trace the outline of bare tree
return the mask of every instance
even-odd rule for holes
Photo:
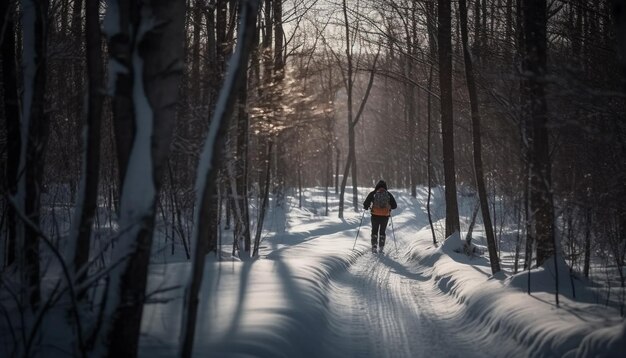
[[[80,217],[76,225],[78,229],[76,240],[76,247],[74,255],[74,268],[76,275],[83,269],[89,258],[91,234],[94,217],[97,207],[100,161],[101,119],[103,100],[103,72],[100,23],[99,18],[99,0],[87,0],[86,7],[86,30],[85,34],[87,57],[88,89],[87,102],[86,128],[84,164],[82,191],[76,211]],[[84,279],[87,270],[77,276],[78,283]]]
[[[466,0],[459,0],[460,20],[461,31],[465,70],[467,84],[470,100],[472,127],[473,151],[474,170],[477,189],[478,190],[481,212],[484,226],[486,234],[492,273],[494,274],[500,271],[499,259],[496,250],[496,246],[484,179],[482,155],[481,132],[481,119],[478,104],[478,98],[475,79],[473,71],[472,60],[468,42],[467,9]],[[471,237],[469,234],[466,243],[466,251],[471,252]]]
[[[546,30],[547,22],[546,0],[523,2],[524,32],[524,60],[523,64],[526,75],[523,80],[529,109],[530,121],[530,130],[527,134],[529,150],[530,166],[530,202],[534,227],[534,237],[537,243],[537,265],[541,265],[549,258],[555,255],[554,226],[553,228],[554,216],[552,198],[551,169],[549,154],[548,112],[545,94],[545,86],[547,46]]]
[[[48,120],[44,111],[44,106],[46,83],[47,53],[46,48],[48,32],[47,14],[49,6],[48,1],[25,1],[22,7],[23,15],[22,20],[24,29],[23,33],[24,39],[23,58],[24,91],[22,100],[21,147],[18,175],[19,177],[17,199],[18,210],[29,219],[28,224],[21,220],[17,232],[18,242],[21,240],[24,247],[17,250],[24,253],[24,272],[26,276],[28,297],[32,308],[36,309],[41,299],[40,290],[39,234],[37,230],[40,220],[43,165],[44,155],[48,137]]]
[[[5,171],[6,188],[9,195],[14,197],[17,193],[18,171],[21,144],[20,129],[20,116],[17,81],[16,51],[15,34],[16,28],[14,22],[15,3],[11,1],[3,1],[0,5],[0,38],[2,54],[2,74],[4,109],[5,121],[4,121],[7,138],[7,157]],[[7,208],[6,218],[7,228],[6,234],[7,240],[5,265],[9,266],[15,262],[16,254],[16,241],[17,237],[16,226],[17,217],[14,206],[9,204]]]
[[[354,66],[353,45],[351,42],[350,22],[348,16],[348,8],[346,0],[342,1],[342,9],[345,31],[346,72],[341,72],[347,94],[348,128],[348,154],[345,168],[341,184],[338,214],[339,218],[343,218],[343,212],[345,189],[347,182],[348,171],[351,173],[353,193],[353,206],[355,211],[359,210],[356,154],[355,133],[356,126],[360,119],[371,90],[375,76],[375,68],[380,52],[380,48],[375,56],[366,91],[356,114],[353,113],[353,91],[355,76]],[[335,57],[339,60],[339,58],[335,53]]]
[[[460,227],[457,198],[456,179],[454,152],[454,138],[452,84],[451,6],[451,0],[438,0],[438,44],[439,66],[439,79],[441,95],[441,115],[443,150],[443,158],[445,182],[446,222],[445,236],[448,237],[457,232],[460,232]]]

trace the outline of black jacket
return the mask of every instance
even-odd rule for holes
[[[381,181],[376,186],[374,190],[369,193],[365,200],[363,204],[363,206],[365,210],[369,210],[374,198],[374,195],[378,189],[382,187],[386,190],[387,190],[386,185],[385,183]],[[393,195],[388,191],[387,192],[390,197],[390,205],[391,209],[396,209],[397,207],[397,203]]]

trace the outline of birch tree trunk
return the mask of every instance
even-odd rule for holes
[[[250,46],[254,37],[258,4],[258,0],[242,0],[240,9],[241,13],[240,18],[241,23],[236,50],[231,59],[229,69],[219,96],[215,112],[210,124],[209,132],[205,142],[198,170],[196,182],[196,199],[195,224],[192,239],[195,246],[192,270],[192,274],[186,287],[181,328],[181,357],[191,357],[193,349],[197,311],[199,300],[198,294],[201,286],[205,263],[205,239],[211,229],[210,225],[206,221],[198,219],[210,215],[211,190],[217,183],[217,170],[223,157],[224,145],[227,134],[228,123],[231,119],[240,88],[245,77],[244,73],[247,69]]]
[[[133,357],[137,355],[141,319],[142,315],[155,216],[155,207],[163,173],[166,169],[173,130],[178,90],[183,68],[183,54],[185,3],[165,0],[153,0],[136,7],[121,8],[127,3],[113,1],[109,3],[107,17],[105,21],[109,41],[117,45],[115,40],[124,35],[125,24],[132,25],[132,38],[118,44],[129,45],[126,49],[131,56],[126,63],[132,66],[132,77],[123,76],[124,82],[120,83],[119,72],[117,78],[111,78],[118,84],[131,84],[129,88],[117,88],[116,100],[120,99],[129,108],[116,106],[116,110],[127,109],[129,113],[115,113],[122,118],[131,119],[135,130],[130,152],[125,160],[126,164],[120,204],[120,224],[121,232],[114,250],[114,266],[110,273],[110,287],[108,291],[104,311],[106,318],[96,350],[96,355],[114,357]],[[119,61],[118,53],[111,52],[111,62]],[[130,96],[120,98],[123,93]]]

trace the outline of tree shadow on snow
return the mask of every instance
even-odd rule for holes
[[[417,272],[417,273],[409,271],[406,267],[399,262],[395,260],[391,257],[387,255],[382,255],[378,257],[380,262],[388,267],[395,273],[411,280],[421,281],[424,282],[429,280],[429,276],[424,276],[421,272]]]

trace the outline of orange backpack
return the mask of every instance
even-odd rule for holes
[[[374,194],[372,207],[371,212],[372,215],[381,216],[389,216],[391,211],[390,198],[390,194],[383,188],[379,188]]]

